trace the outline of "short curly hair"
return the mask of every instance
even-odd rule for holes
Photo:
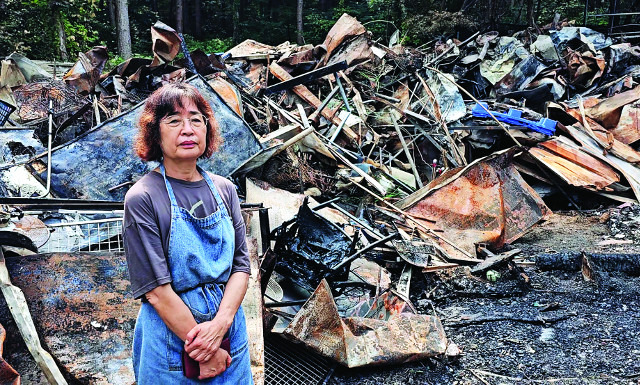
[[[178,108],[182,108],[185,100],[190,100],[207,119],[206,149],[199,158],[208,158],[217,150],[221,142],[217,122],[214,117],[211,107],[198,90],[192,85],[185,83],[169,83],[154,91],[147,100],[142,113],[138,122],[139,130],[134,142],[134,151],[143,161],[161,161],[163,156],[160,144],[161,140],[160,131],[160,120],[176,111]]]

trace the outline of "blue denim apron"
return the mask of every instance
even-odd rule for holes
[[[195,218],[184,208],[178,206],[173,190],[166,177],[165,170],[161,164],[160,168],[164,178],[171,204],[171,220],[168,256],[168,264],[172,279],[172,287],[191,311],[197,323],[212,320],[216,314],[224,292],[224,285],[229,279],[235,247],[235,233],[233,223],[224,203],[208,174],[197,167],[206,181],[217,203],[217,211],[204,218]],[[148,302],[143,302],[135,325],[133,349],[133,363],[137,385],[157,384],[253,384],[251,372],[245,319],[242,307],[240,307],[228,332],[231,344],[232,364],[220,375],[203,381],[187,379],[182,372],[181,354],[184,344],[165,324],[152,306]]]

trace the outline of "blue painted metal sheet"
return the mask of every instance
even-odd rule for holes
[[[144,163],[133,153],[133,143],[137,130],[137,120],[143,108],[143,102],[132,109],[103,123],[72,142],[55,149],[52,154],[52,166],[51,187],[56,197],[99,200],[122,201],[128,188],[120,188],[110,192],[109,189],[130,181],[135,181],[158,165],[154,162]],[[247,123],[230,108],[224,102],[211,86],[202,77],[194,77],[187,81],[198,89],[209,102],[218,121],[223,142],[218,152],[209,159],[200,162],[204,169],[223,176],[229,176],[262,150],[261,145]],[[46,181],[46,169],[37,175]],[[46,157],[41,159],[46,162]]]

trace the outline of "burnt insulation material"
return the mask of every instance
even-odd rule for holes
[[[587,253],[595,265],[596,270],[601,270],[611,272],[615,271],[625,273],[634,276],[640,276],[640,254],[619,254]],[[540,254],[536,256],[536,266],[542,270],[555,270],[580,271],[582,264],[582,252],[560,252],[551,254]]]
[[[314,291],[322,279],[330,275],[340,276],[332,269],[353,252],[353,242],[330,222],[310,209],[306,199],[294,220],[285,223],[279,228],[275,230],[276,236],[276,242],[274,250],[278,257],[275,270],[279,273],[291,279],[303,287]]]

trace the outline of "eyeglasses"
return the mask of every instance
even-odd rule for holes
[[[206,127],[207,123],[207,118],[201,114],[196,114],[186,119],[189,120],[191,126],[195,129],[201,129]],[[184,121],[185,119],[178,116],[171,116],[161,120],[161,122],[165,124],[169,127],[173,129],[182,128],[184,125]]]

